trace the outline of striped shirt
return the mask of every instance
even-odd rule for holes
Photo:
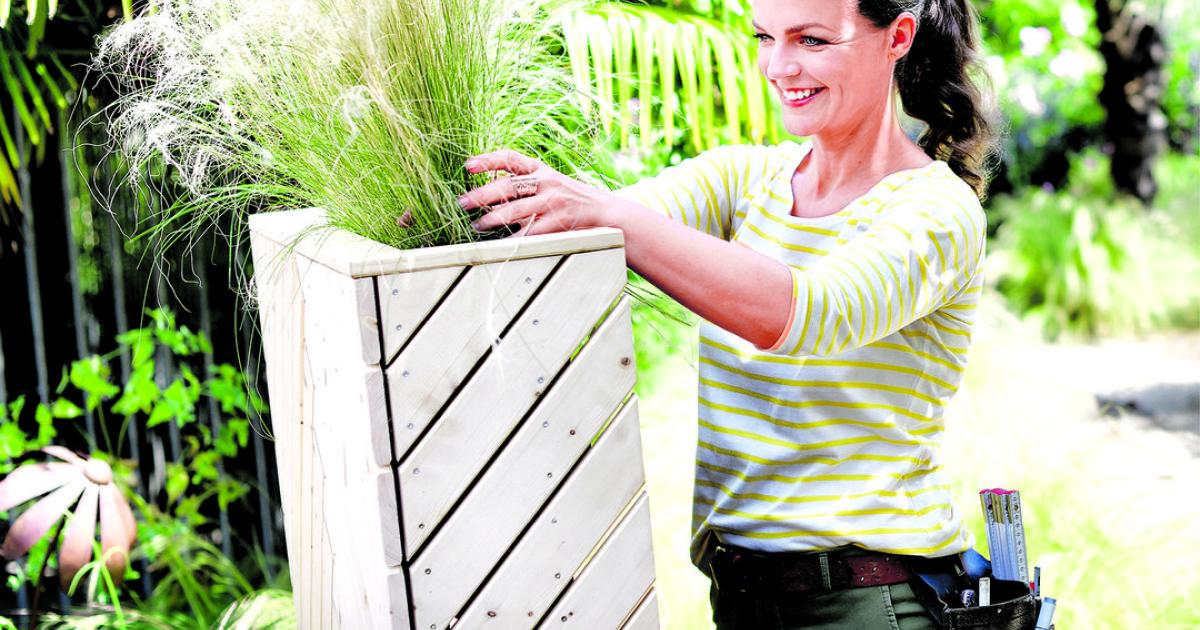
[[[773,346],[765,350],[708,322],[701,323],[697,447],[693,511],[692,559],[697,563],[707,531],[728,543],[765,551],[809,551],[852,545],[885,552],[931,556],[950,555],[974,544],[954,506],[939,455],[945,405],[961,383],[981,281],[987,223],[975,193],[942,162],[890,174],[838,213],[812,219],[792,216],[791,176],[812,145],[787,142],[773,147],[743,146],[715,148],[617,193],[714,237],[738,243],[787,264],[792,274],[792,312],[785,331]]]

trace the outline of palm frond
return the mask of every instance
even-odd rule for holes
[[[687,145],[696,152],[721,144],[748,141],[757,143],[777,138],[777,116],[770,106],[765,84],[755,67],[756,47],[745,25],[739,26],[674,9],[619,3],[605,3],[565,17],[561,23],[575,81],[596,92],[601,100],[616,99],[615,103],[600,115],[606,130],[612,129],[609,111],[614,112],[621,147],[629,146],[631,139],[627,130],[633,123],[633,110],[637,111],[636,123],[642,146],[648,148],[657,129],[661,129],[668,142],[675,143],[679,130],[684,132]],[[631,102],[636,89],[636,106]],[[742,10],[739,2],[733,10]]]

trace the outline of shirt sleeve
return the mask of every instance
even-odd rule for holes
[[[754,147],[729,146],[715,148],[663,170],[660,174],[614,192],[618,195],[649,208],[661,215],[723,240],[729,240],[738,199],[742,198],[749,184],[747,180],[752,172],[759,172],[761,168],[751,168],[751,161],[766,159],[754,153]]]
[[[870,344],[932,314],[959,298],[981,269],[986,241],[986,221],[976,196],[964,186],[923,186],[914,191],[901,191],[880,210],[868,230],[806,269],[789,267],[792,278],[792,307],[789,321],[776,343],[760,351],[797,356],[814,355],[831,356]],[[947,323],[930,321],[932,325],[947,329]],[[966,334],[948,328],[953,334]]]

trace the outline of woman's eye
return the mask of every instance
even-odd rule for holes
[[[813,47],[822,45],[828,42],[815,37],[809,36],[801,37],[801,42],[806,46]]]
[[[755,33],[754,38],[760,42],[765,42],[771,40],[770,36],[764,33]]]

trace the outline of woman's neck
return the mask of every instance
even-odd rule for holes
[[[866,123],[847,130],[840,130],[812,136],[813,149],[805,161],[806,177],[812,196],[818,199],[845,189],[857,189],[872,185],[890,173],[926,165],[932,161],[901,129],[890,98],[885,107],[877,115],[865,117]]]

